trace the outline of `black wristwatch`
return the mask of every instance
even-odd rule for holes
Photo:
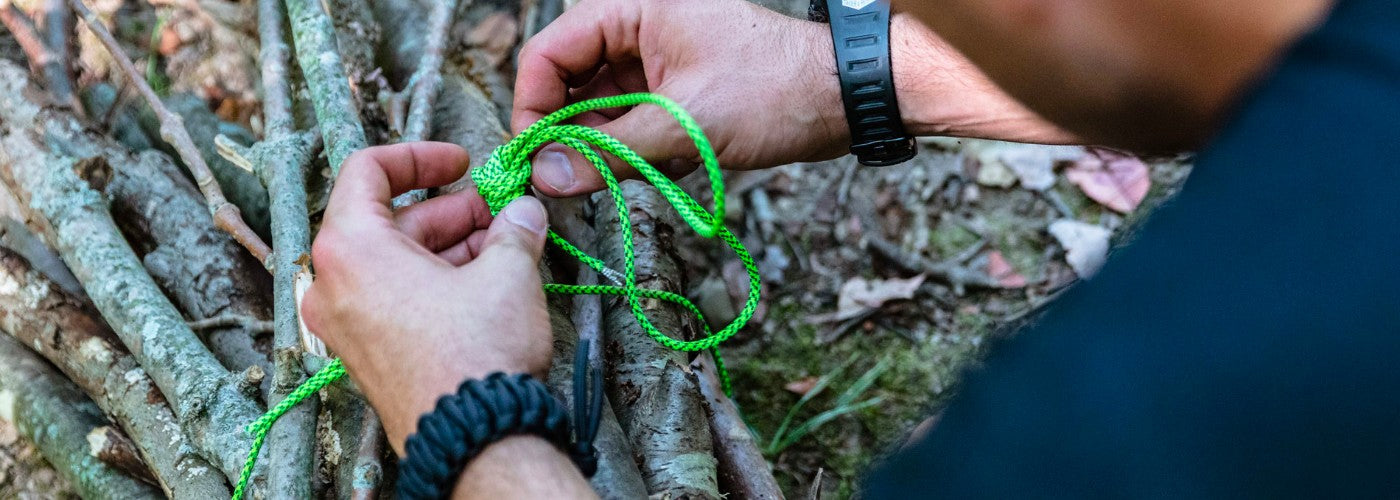
[[[887,0],[812,0],[808,16],[815,21],[828,22],[830,26],[845,112],[852,139],[851,152],[861,164],[869,166],[886,166],[901,163],[914,157],[917,151],[914,139],[904,128],[896,97],[890,58],[890,7]]]

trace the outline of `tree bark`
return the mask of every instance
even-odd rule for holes
[[[324,138],[333,179],[338,176],[343,161],[352,153],[368,145],[353,96],[337,48],[333,23],[320,2],[312,0],[286,0],[298,61],[310,92],[321,132]]]
[[[609,371],[608,394],[618,405],[618,418],[632,445],[651,496],[719,498],[716,476],[716,460],[712,452],[712,439],[698,388],[687,373],[688,353],[668,349],[647,335],[635,318],[625,298],[605,297],[604,320],[609,336],[605,342]],[[678,280],[683,274],[673,243],[674,228],[681,225],[677,215],[653,187],[637,181],[623,181],[622,188],[633,225],[638,286],[681,293],[683,288]],[[618,232],[618,214],[610,198],[600,197],[597,220],[599,256],[612,268],[621,270],[624,251]],[[647,313],[654,325],[667,335],[692,335],[674,306],[647,301]]]
[[[21,100],[9,99],[0,109],[0,121],[6,128],[0,147],[0,165],[10,186],[53,230],[52,240],[109,324],[170,402],[187,435],[191,436],[200,451],[226,474],[237,478],[252,439],[242,427],[261,415],[261,408],[241,389],[241,378],[224,369],[186,324],[185,320],[153,281],[119,231],[101,197],[73,173],[80,161],[48,152],[30,127],[47,119],[38,107]],[[21,95],[29,80],[24,71],[7,63],[0,63],[0,95]]]
[[[714,447],[717,460],[719,485],[724,492],[738,498],[768,500],[777,500],[785,498],[774,477],[771,466],[762,454],[751,431],[742,418],[735,404],[724,392],[716,372],[716,367],[711,356],[702,353],[692,362],[691,367],[705,402],[711,432],[714,438]]]
[[[133,357],[117,343],[116,337],[82,300],[65,293],[9,249],[0,248],[0,328],[53,363],[128,432],[165,491],[176,498],[208,498],[226,496],[229,492],[223,479],[204,459],[193,453],[164,398]]]
[[[163,497],[156,489],[127,475],[90,454],[86,436],[92,429],[108,424],[99,409],[59,373],[21,345],[8,337],[0,336],[0,417],[13,422],[24,437],[34,442],[47,460],[86,498],[157,499]]]

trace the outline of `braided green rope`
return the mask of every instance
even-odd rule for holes
[[[638,323],[649,336],[668,348],[690,352],[708,350],[714,357],[724,392],[731,394],[731,382],[717,346],[744,327],[754,314],[759,302],[760,278],[755,262],[740,241],[724,225],[724,189],[720,167],[712,146],[696,121],[675,102],[656,94],[638,93],[590,100],[571,105],[545,117],[496,150],[485,164],[471,171],[471,176],[494,215],[514,199],[525,195],[531,172],[529,156],[543,145],[557,142],[578,151],[598,170],[605,182],[618,213],[624,251],[622,273],[612,270],[601,260],[587,254],[551,230],[548,235],[550,241],[595,271],[621,283],[614,285],[590,285],[544,284],[545,292],[574,295],[591,294],[625,297]],[[744,306],[734,320],[717,332],[711,330],[699,308],[683,296],[668,291],[638,288],[632,227],[619,182],[594,147],[626,161],[661,192],[688,225],[704,238],[718,238],[733,250],[749,276],[749,291]],[[714,195],[714,211],[708,211],[697,201],[633,150],[616,139],[594,129],[561,123],[580,114],[606,108],[629,107],[643,104],[656,105],[666,110],[681,126],[697,147]],[[248,432],[254,436],[253,444],[233,495],[234,500],[242,497],[267,434],[274,422],[288,410],[345,374],[344,365],[337,359],[318,372],[248,427]],[[646,315],[641,302],[643,298],[674,303],[697,317],[705,335],[701,339],[688,341],[675,339],[658,330]]]

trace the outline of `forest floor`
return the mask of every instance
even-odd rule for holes
[[[1016,145],[974,140],[933,139],[920,141],[921,154],[912,162],[885,168],[858,167],[852,158],[728,175],[731,225],[759,261],[766,289],[760,312],[752,324],[724,346],[738,404],[775,467],[777,478],[790,496],[801,497],[819,475],[825,498],[845,498],[855,490],[862,472],[886,452],[896,448],[936,415],[955,393],[961,372],[975,364],[989,346],[1032,319],[1059,293],[1101,264],[1112,246],[1126,241],[1134,225],[1183,185],[1190,168],[1180,159],[1142,161],[1102,149]],[[230,41],[181,45],[184,36],[195,40],[193,19],[142,3],[118,24],[131,40],[157,29],[176,40],[147,36],[166,55],[165,76],[172,92],[191,92],[232,124],[256,129],[249,112],[256,99],[247,34]],[[688,293],[714,321],[733,317],[735,302],[744,292],[742,269],[723,246],[682,235],[677,245],[688,265]],[[55,498],[69,491],[28,444],[0,419],[0,498]],[[805,14],[806,0],[768,0],[759,2],[792,15]],[[16,52],[0,34],[0,57]]]

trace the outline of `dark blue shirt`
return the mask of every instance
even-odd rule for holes
[[[1180,196],[1153,216],[1135,242],[1113,256],[1098,277],[1069,292],[1038,325],[999,346],[967,381],[931,436],[877,469],[867,483],[867,498],[943,497],[950,498],[1124,497],[1136,498],[1353,497],[1400,496],[1400,0],[1354,0],[1341,2],[1324,25],[1298,43],[1254,91],[1200,160]]]

